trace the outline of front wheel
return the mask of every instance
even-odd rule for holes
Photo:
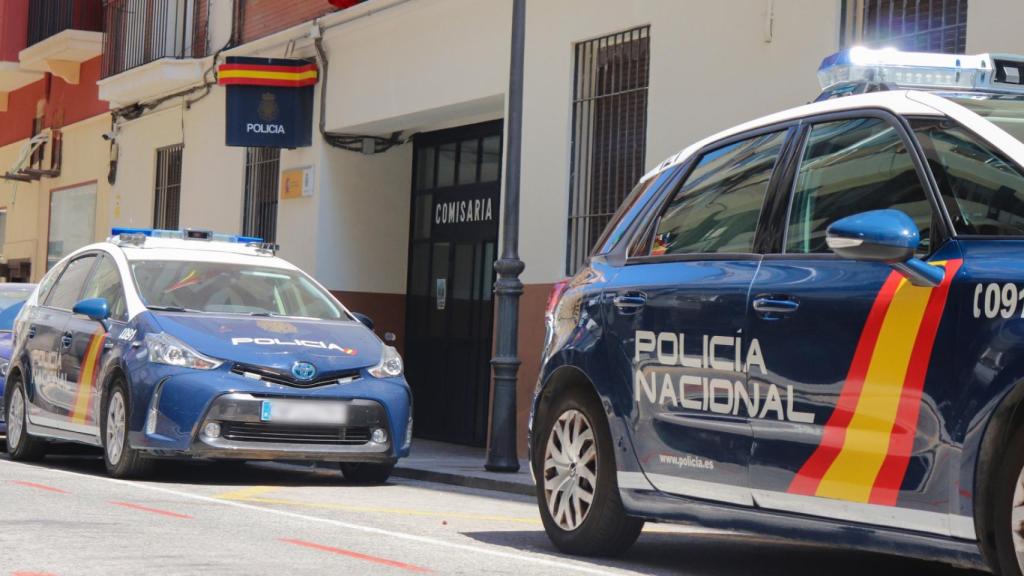
[[[537,485],[537,497],[545,530],[556,547],[564,553],[591,556],[617,556],[629,548],[640,534],[645,521],[626,515],[618,490],[612,438],[600,404],[595,397],[572,390],[554,400],[539,427],[537,438],[544,443],[537,446],[532,459]]]
[[[128,424],[130,416],[130,406],[125,384],[122,379],[117,379],[110,386],[103,402],[101,432],[103,443],[104,461],[108,474],[116,478],[135,478],[144,476],[152,470],[153,461],[144,458],[139,451],[131,448],[128,441]]]
[[[375,463],[354,463],[344,462],[340,464],[340,468],[346,481],[358,484],[382,484],[386,482],[390,476],[394,467],[394,463],[387,463],[383,464]]]
[[[44,440],[31,436],[27,431],[27,400],[23,383],[18,379],[14,379],[8,383],[12,388],[5,407],[7,420],[7,433],[6,448],[12,459],[18,461],[34,461],[42,459],[45,455],[47,445]]]

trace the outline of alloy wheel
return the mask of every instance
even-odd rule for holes
[[[7,440],[11,450],[14,450],[20,444],[22,435],[24,430],[24,412],[25,410],[24,397],[20,386],[16,386],[12,393],[9,411],[7,415],[8,421]]]
[[[107,412],[106,433],[106,450],[108,459],[110,463],[116,466],[119,462],[122,455],[125,437],[126,424],[125,419],[125,406],[122,393],[118,390],[115,390],[110,399]]]
[[[577,529],[585,520],[593,502],[597,481],[597,447],[591,423],[580,410],[571,409],[562,413],[552,427],[545,451],[543,478],[546,502],[551,517],[560,528],[569,531]]]

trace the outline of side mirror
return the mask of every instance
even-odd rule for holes
[[[900,210],[886,209],[865,212],[842,218],[828,227],[826,238],[828,246],[840,257],[851,260],[887,263],[906,277],[914,286],[933,287],[941,283],[944,277],[944,270],[915,258],[915,252],[920,242],[920,232],[911,218]]]
[[[82,300],[75,304],[72,311],[76,314],[85,316],[102,324],[105,330],[107,329],[107,321],[110,316],[109,307],[106,298],[91,298]]]
[[[374,323],[372,319],[366,315],[361,313],[356,312],[352,312],[352,314],[355,318],[357,320],[369,329],[372,330],[374,329]]]

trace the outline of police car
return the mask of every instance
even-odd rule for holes
[[[17,318],[4,398],[8,423],[7,449],[14,460],[41,459],[50,440],[68,440],[102,447],[107,470],[114,477],[140,476],[149,470],[154,457],[260,460],[303,459],[338,462],[348,481],[383,482],[398,459],[409,453],[412,423],[411,396],[399,352],[374,336],[368,318],[348,311],[324,288],[293,265],[274,255],[275,247],[258,239],[191,230],[114,229],[110,239],[75,251],[48,272]]]
[[[548,336],[531,421],[531,460],[542,518],[549,537],[564,552],[601,555],[619,554],[635,541],[645,521],[680,521],[932,559],[1019,575],[1024,564],[1024,68],[1024,58],[1003,55],[945,56],[859,48],[831,56],[818,71],[825,91],[819,101],[747,123],[696,143],[658,166],[638,183],[598,242],[586,267],[551,295]]]

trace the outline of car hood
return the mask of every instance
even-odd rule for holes
[[[323,375],[376,365],[380,359],[383,343],[368,329],[359,322],[287,318],[242,316],[231,314],[208,314],[159,312],[153,314],[161,329],[191,346],[202,353],[219,359],[273,369],[287,374],[296,361],[312,362],[319,375]]]

